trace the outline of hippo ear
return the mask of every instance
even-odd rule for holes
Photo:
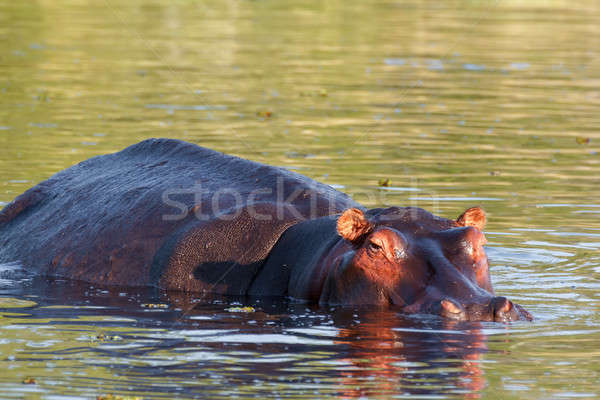
[[[457,218],[456,222],[461,226],[472,226],[477,228],[482,231],[486,223],[486,215],[483,209],[479,207],[473,207],[468,209],[462,214]]]
[[[343,212],[337,222],[337,232],[345,239],[352,242],[356,240],[373,229],[373,224],[369,221],[361,210],[354,208],[350,208]]]

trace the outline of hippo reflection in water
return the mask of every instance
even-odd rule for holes
[[[232,295],[285,296],[304,301],[323,304],[392,306],[405,313],[429,313],[452,319],[498,321],[531,320],[530,313],[504,297],[495,296],[490,280],[487,257],[483,248],[485,215],[479,207],[469,208],[455,220],[438,217],[422,209],[394,207],[366,210],[347,195],[296,173],[227,155],[181,141],[166,139],[149,139],[115,153],[92,158],[59,173],[22,194],[0,212],[0,262],[19,262],[27,269],[43,275],[76,279],[103,285],[136,286],[155,286],[166,290]]]

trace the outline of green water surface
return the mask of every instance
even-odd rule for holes
[[[600,395],[600,3],[594,0],[403,1],[163,0],[26,0],[0,0],[0,208],[31,186],[88,157],[112,152],[149,137],[177,138],[253,160],[289,168],[342,190],[367,206],[416,205],[452,219],[472,205],[482,205],[488,213],[487,248],[496,292],[524,305],[537,319],[532,323],[459,325],[428,318],[407,319],[392,312],[309,308],[293,304],[268,304],[251,300],[167,298],[125,289],[111,290],[66,282],[37,283],[8,264],[0,267],[0,398],[87,399],[106,394],[151,398],[227,398],[236,397],[323,398],[329,396],[375,398],[593,399]],[[231,306],[254,306],[255,312],[231,312]],[[147,309],[150,302],[167,304],[169,308]],[[380,187],[378,181],[390,179],[390,187]]]

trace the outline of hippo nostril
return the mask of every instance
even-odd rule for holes
[[[505,300],[507,301],[498,309],[498,312],[504,313],[508,313],[512,308],[512,302],[508,301],[510,300]]]
[[[458,305],[454,302],[448,299],[445,299],[441,301],[441,305],[443,309],[444,310],[450,313],[455,314],[459,314],[463,312],[463,309]]]
[[[504,320],[511,319],[511,312],[513,309],[513,303],[505,297],[494,297],[491,302],[492,310],[493,314],[496,320]]]
[[[439,304],[441,308],[440,312],[440,316],[456,320],[466,320],[466,314],[464,308],[459,304],[452,300],[448,299],[442,299]]]
[[[494,297],[492,300],[492,308],[495,313],[506,313],[510,311],[512,307],[512,303],[505,297]]]

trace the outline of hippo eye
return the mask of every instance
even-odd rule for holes
[[[375,252],[377,252],[381,250],[382,248],[382,246],[372,241],[370,241],[368,246],[368,250]]]

